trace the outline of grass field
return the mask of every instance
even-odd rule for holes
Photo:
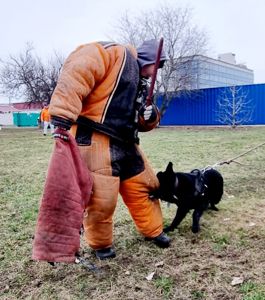
[[[1,228],[0,251],[0,299],[104,299],[113,300],[120,299],[153,300],[160,299],[261,300],[265,298],[265,145],[238,159],[242,165],[234,163],[217,168],[223,175],[225,183],[225,192],[217,212],[210,211],[205,213],[201,220],[201,231],[198,235],[191,233],[191,215],[187,216],[176,231],[170,234],[172,245],[167,249],[160,249],[138,234],[125,207],[120,199],[115,213],[114,244],[117,255],[115,259],[107,261],[97,261],[88,247],[82,242],[82,253],[99,268],[97,272],[89,271],[78,265],[59,264],[53,267],[43,262],[31,261],[32,240],[48,162],[54,141],[50,136],[44,137],[38,129],[1,129],[0,134],[0,222]],[[195,168],[201,168],[233,157],[265,141],[265,128],[241,128],[236,130],[215,128],[169,128],[156,130],[141,135],[141,145],[156,171],[164,170],[169,161],[173,161],[175,171],[189,171]],[[177,208],[161,202],[165,224],[169,224]],[[145,278],[153,272],[154,276],[150,281]]]

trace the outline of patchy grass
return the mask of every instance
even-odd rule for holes
[[[264,227],[265,205],[265,145],[237,160],[244,165],[232,164],[218,168],[224,176],[225,184],[225,191],[223,199],[219,205],[219,212],[207,211],[201,219],[201,232],[196,235],[191,232],[191,215],[189,214],[176,231],[170,234],[173,245],[167,249],[159,249],[150,242],[145,241],[137,232],[127,210],[120,199],[115,214],[114,238],[117,258],[107,261],[98,261],[82,240],[82,253],[98,267],[98,272],[89,271],[77,265],[59,264],[53,268],[46,263],[31,261],[32,240],[48,162],[53,144],[51,136],[43,137],[38,129],[1,129],[0,134],[0,221],[1,229],[0,252],[0,299],[172,299],[261,300],[265,299],[265,231]],[[265,141],[265,128],[241,128],[234,130],[223,128],[163,128],[141,135],[141,145],[156,171],[164,170],[169,160],[174,163],[174,169],[180,171],[188,171],[229,159]],[[161,203],[165,224],[169,224],[175,213],[176,207]],[[231,284],[234,277],[242,277],[243,283],[236,285]],[[155,272],[152,280],[148,281],[145,276]]]

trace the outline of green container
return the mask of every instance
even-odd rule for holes
[[[38,126],[38,121],[39,113],[35,112],[27,112],[29,113],[23,112],[15,112],[13,113],[13,117],[14,125],[15,125],[19,127],[25,127],[30,126],[35,127],[33,126]]]

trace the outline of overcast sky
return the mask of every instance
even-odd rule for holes
[[[113,36],[110,28],[115,23],[115,19],[123,14],[126,10],[136,14],[138,10],[154,9],[158,4],[167,3],[178,6],[188,6],[192,8],[194,23],[208,32],[209,39],[210,55],[215,59],[219,53],[231,52],[235,53],[237,63],[245,63],[249,69],[254,70],[255,83],[265,83],[265,34],[265,0],[170,0],[166,1],[150,0],[0,0],[0,58],[5,58],[10,54],[15,54],[21,51],[25,46],[27,41],[32,42],[39,56],[47,56],[53,53],[53,50],[58,50],[66,55],[80,44],[96,40],[106,40],[108,36]]]

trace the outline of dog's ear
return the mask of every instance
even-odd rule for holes
[[[166,167],[166,172],[173,172],[173,163],[171,162],[169,162],[167,168]]]

